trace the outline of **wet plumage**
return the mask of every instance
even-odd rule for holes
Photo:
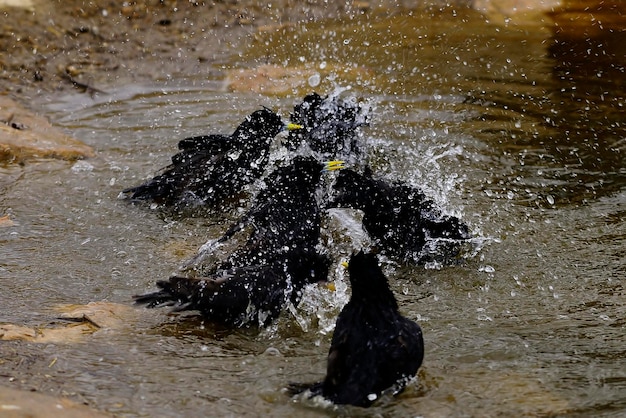
[[[198,278],[191,278],[175,276],[166,281],[157,281],[158,291],[134,297],[136,303],[150,307],[165,306],[173,306],[176,311],[197,310],[208,320],[231,326],[266,326],[279,316],[284,306],[289,302],[297,306],[301,297],[303,287],[307,284],[326,279],[330,262],[328,258],[315,252],[295,250],[278,255],[270,262],[218,270],[210,276]]]
[[[318,202],[317,192],[325,165],[310,157],[296,156],[288,166],[276,168],[264,181],[265,186],[258,194],[248,212],[225,232],[221,238],[209,245],[188,263],[188,267],[196,265],[217,245],[230,239],[241,231],[246,230],[248,236],[245,242],[240,246],[222,263],[221,268],[268,262],[282,253],[298,249],[312,252],[317,245],[320,237],[321,210]]]
[[[167,281],[156,282],[161,291],[137,297],[137,303],[153,306],[172,303],[179,310],[198,310],[208,319],[235,326],[256,325],[266,325],[277,317],[288,301],[297,306],[300,299],[302,289],[306,284],[326,280],[331,259],[315,250],[320,234],[320,210],[316,197],[316,191],[325,165],[310,157],[296,157],[288,166],[279,168],[272,172],[265,181],[266,187],[260,191],[251,208],[240,221],[227,230],[217,243],[227,241],[243,229],[250,229],[248,239],[240,246],[222,263],[210,269],[199,268],[203,277],[199,278],[172,277]],[[190,263],[190,267],[196,267],[213,248],[209,246],[199,253]]]
[[[322,382],[311,385],[294,384],[290,388],[290,393],[297,393],[309,390],[311,396],[320,395],[337,404],[347,404],[359,406],[368,406],[384,392],[390,390],[397,393],[403,389],[408,379],[414,376],[422,363],[424,355],[424,343],[421,329],[418,324],[402,316],[398,311],[397,302],[379,265],[375,255],[359,252],[351,257],[348,268],[352,294],[349,302],[342,310],[338,317],[329,352],[326,377]]]
[[[457,217],[444,215],[432,200],[428,199],[421,190],[401,182],[393,183],[374,178],[368,170],[363,174],[348,169],[340,171],[333,186],[336,192],[328,207],[348,207],[363,211],[363,227],[374,240],[381,252],[408,262],[424,262],[434,258],[444,260],[455,257],[458,252],[460,242],[471,238],[468,226]]]
[[[181,140],[178,144],[180,152],[172,157],[172,163],[160,174],[145,183],[135,187],[126,189],[121,192],[134,200],[149,200],[166,206],[183,207],[205,206],[212,207],[221,206],[227,201],[236,197],[243,191],[244,187],[260,177],[268,161],[270,145],[273,139],[285,126],[280,117],[269,109],[263,109],[254,112],[245,119],[232,135],[212,135],[193,137]]]
[[[359,160],[362,146],[359,141],[358,128],[367,124],[367,109],[365,105],[353,99],[342,99],[336,96],[322,98],[318,93],[312,93],[304,98],[302,102],[296,105],[291,116],[291,122],[301,125],[303,129],[295,130],[290,132],[287,139],[284,143],[290,149],[295,149],[303,142],[322,160],[339,159],[354,162]]]

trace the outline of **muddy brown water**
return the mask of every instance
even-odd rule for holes
[[[208,238],[215,238],[235,214],[211,218],[175,219],[147,207],[129,205],[116,197],[122,188],[139,183],[167,164],[179,138],[210,132],[231,132],[243,117],[264,104],[286,115],[297,100],[311,90],[364,96],[373,106],[371,126],[363,131],[377,172],[421,186],[449,212],[464,217],[483,244],[460,265],[417,267],[385,265],[403,313],[423,326],[427,355],[418,380],[396,399],[383,399],[370,409],[336,408],[315,402],[289,399],[281,390],[289,381],[315,381],[323,376],[333,320],[348,296],[341,270],[334,273],[341,284],[335,294],[310,288],[301,307],[262,332],[220,329],[196,320],[167,315],[164,310],[140,311],[136,319],[120,329],[100,331],[78,344],[1,343],[22,360],[0,363],[1,375],[14,385],[78,399],[117,416],[518,416],[620,416],[626,413],[626,370],[623,366],[626,304],[624,287],[626,235],[625,92],[624,58],[603,50],[601,41],[586,49],[565,44],[555,48],[552,34],[540,28],[509,28],[491,25],[478,15],[441,14],[387,17],[372,15],[345,21],[326,21],[260,34],[253,45],[232,59],[232,68],[266,62],[316,71],[287,95],[224,92],[223,81],[199,76],[182,80],[165,79],[150,85],[110,86],[106,95],[50,97],[47,109],[53,122],[97,149],[98,158],[72,163],[54,161],[2,168],[0,212],[10,214],[16,225],[0,229],[1,322],[36,325],[54,322],[53,305],[105,300],[130,305],[132,295],[152,288],[155,281],[167,277]],[[329,225],[335,237],[357,234],[345,213],[333,213]],[[346,245],[336,248],[338,258],[346,255]]]

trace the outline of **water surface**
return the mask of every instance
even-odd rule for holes
[[[264,104],[287,116],[294,103],[311,90],[362,96],[373,105],[371,126],[363,131],[377,173],[421,187],[448,212],[465,218],[484,245],[459,266],[385,266],[403,313],[423,326],[427,355],[418,380],[396,399],[384,399],[369,410],[331,407],[290,399],[280,391],[288,382],[322,379],[333,322],[349,292],[338,269],[339,290],[333,294],[312,288],[297,313],[286,313],[269,331],[225,330],[201,322],[141,309],[123,329],[99,332],[79,344],[2,343],[4,353],[20,352],[21,361],[0,363],[3,376],[13,376],[20,387],[70,396],[120,416],[292,416],[379,415],[390,416],[474,416],[567,415],[620,416],[626,412],[626,373],[623,367],[626,305],[624,301],[626,184],[624,107],[626,82],[623,57],[609,54],[602,59],[581,56],[576,44],[557,44],[546,29],[494,26],[477,15],[448,10],[438,13],[388,16],[372,14],[341,21],[330,20],[258,34],[249,49],[232,58],[232,69],[270,62],[290,68],[310,68],[319,72],[285,96],[226,92],[221,80],[197,78],[131,86],[110,86],[108,95],[54,97],[47,106],[51,120],[98,150],[98,158],[74,163],[51,161],[2,168],[0,213],[10,213],[17,225],[0,230],[1,321],[39,326],[54,321],[53,305],[105,300],[130,305],[132,295],[152,288],[156,280],[166,278],[208,238],[215,238],[236,214],[205,218],[177,219],[145,206],[134,206],[116,198],[121,189],[139,183],[167,164],[180,138],[211,132],[230,133],[243,117]],[[334,213],[328,222],[331,231],[341,227],[356,235],[347,215]],[[347,255],[345,246],[336,248],[338,257]]]

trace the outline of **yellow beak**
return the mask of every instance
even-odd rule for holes
[[[285,126],[288,131],[302,129],[305,127],[302,125],[297,124],[289,122],[289,123],[285,124],[287,125]]]
[[[333,171],[343,169],[345,168],[345,161],[339,160],[335,160],[331,161],[325,162],[325,166],[323,170],[324,171]]]

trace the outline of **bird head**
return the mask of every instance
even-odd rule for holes
[[[365,253],[361,250],[351,256],[348,266],[349,277],[352,290],[352,299],[357,299],[371,303],[382,302],[391,307],[397,309],[397,302],[389,286],[387,279],[378,263],[378,257],[373,253]]]

